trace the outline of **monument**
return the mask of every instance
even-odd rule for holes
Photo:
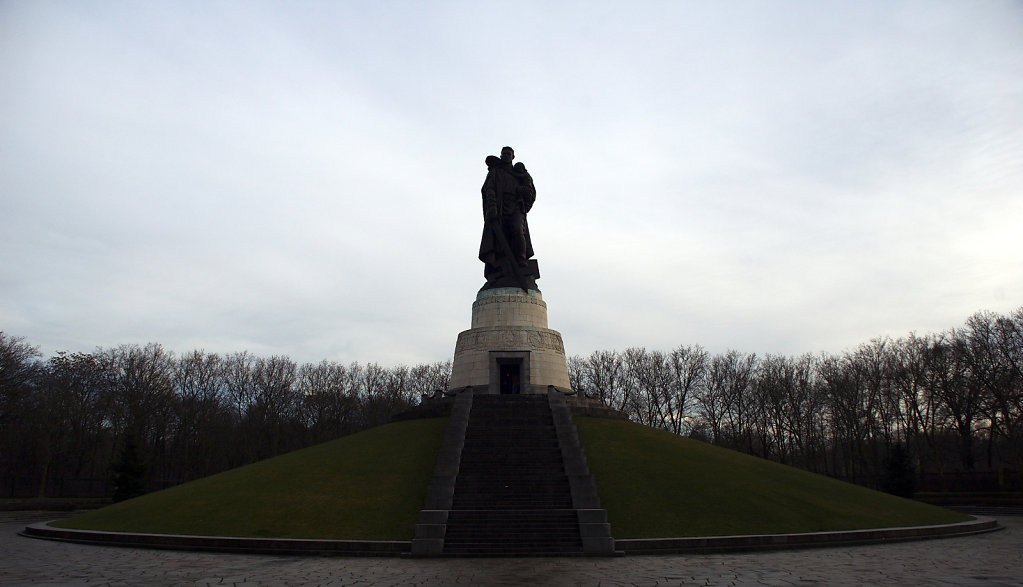
[[[478,257],[483,263],[486,282],[479,291],[472,306],[471,328],[458,334],[448,389],[455,392],[468,391],[485,394],[546,393],[553,390],[569,392],[570,385],[563,343],[560,333],[548,327],[547,307],[536,284],[540,276],[529,230],[527,216],[537,197],[532,177],[522,163],[513,163],[515,156],[512,147],[503,147],[500,157],[486,156],[487,175],[481,190],[484,224]]]

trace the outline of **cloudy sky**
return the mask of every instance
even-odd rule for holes
[[[359,1],[301,2],[129,2],[0,0],[0,330],[38,345],[44,354],[156,341],[171,349],[287,355],[299,361],[411,363],[450,360],[458,332],[467,328],[484,267],[476,258],[482,222],[480,195],[485,157],[510,144],[535,178],[539,198],[529,218],[552,328],[562,332],[569,355],[636,346],[666,350],[682,344],[765,353],[841,352],[877,336],[943,331],[981,309],[1007,313],[1023,306],[1023,4],[1005,1],[719,2],[475,2]]]

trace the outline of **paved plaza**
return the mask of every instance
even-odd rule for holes
[[[90,546],[25,538],[16,534],[27,524],[60,516],[37,512],[0,512],[0,585],[96,586],[119,585],[236,585],[243,586],[298,585],[423,586],[460,585],[627,585],[660,586],[685,584],[708,585],[1023,585],[1023,517],[1007,516],[1000,519],[1006,530],[975,536],[895,544],[762,553],[686,556],[647,556],[608,558],[454,559],[292,557],[182,552]]]

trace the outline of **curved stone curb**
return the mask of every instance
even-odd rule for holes
[[[615,549],[629,555],[683,554],[705,554],[813,548],[860,545],[964,536],[1005,529],[993,518],[978,516],[972,521],[946,525],[789,534],[647,539],[615,539]],[[282,555],[339,556],[409,556],[412,541],[364,541],[228,537],[124,533],[55,528],[45,523],[27,525],[20,534],[26,537],[97,545],[176,550]]]
[[[372,541],[260,538],[124,533],[58,528],[52,527],[45,523],[27,525],[20,535],[35,538],[97,545],[176,550],[263,554],[337,556],[399,556],[409,553],[412,541]]]
[[[873,529],[769,535],[750,535],[652,539],[619,539],[615,541],[616,548],[628,555],[680,554],[704,554],[831,547],[888,543],[972,535],[1005,529],[993,518],[977,516],[971,521],[944,525]]]

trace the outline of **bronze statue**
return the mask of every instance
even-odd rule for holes
[[[526,216],[535,201],[536,193],[532,178],[522,163],[513,164],[514,150],[506,145],[501,152],[501,157],[488,156],[485,161],[489,170],[481,190],[483,203],[484,227],[478,258],[485,263],[484,274],[487,282],[480,290],[503,287],[518,287],[524,290],[538,290],[535,281],[539,276],[537,262],[531,259],[533,252]]]

